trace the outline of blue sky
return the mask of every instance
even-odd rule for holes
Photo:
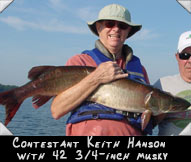
[[[168,75],[172,75],[178,73],[178,66],[174,55],[176,51],[178,39],[180,34],[185,31],[191,30],[191,15],[176,2],[176,0],[15,0],[7,9],[0,14],[0,83],[2,84],[21,85],[28,82],[27,74],[31,67],[41,65],[64,65],[68,58],[85,50],[94,48],[94,44],[97,37],[90,32],[86,24],[87,21],[95,20],[100,9],[109,4],[116,3],[128,8],[131,13],[132,22],[143,25],[142,30],[137,33],[125,42],[132,47],[135,55],[141,58],[141,61],[147,70],[151,83],[153,83],[160,77]]]

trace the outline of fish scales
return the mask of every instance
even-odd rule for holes
[[[142,112],[146,110],[144,109],[148,109],[145,105],[145,99],[146,95],[152,90],[149,88],[147,88],[141,84],[133,84],[135,83],[130,80],[126,79],[121,79],[117,81],[115,81],[109,84],[101,85],[88,99],[89,101],[93,101],[104,105],[110,107],[120,110],[122,110],[132,112]]]
[[[63,91],[78,83],[79,82],[91,72],[96,68],[94,68],[89,67],[89,68],[84,67],[72,66],[71,68],[66,66],[61,66],[63,67],[56,67],[46,72],[39,76],[38,80],[36,82],[36,87],[41,87],[41,90],[42,88],[44,92],[41,93],[41,95],[45,95],[54,96]],[[41,82],[42,80],[43,84]]]

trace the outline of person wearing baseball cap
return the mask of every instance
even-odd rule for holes
[[[179,74],[174,75],[172,76],[168,76],[160,78],[154,85],[154,86],[163,90],[169,92],[174,95],[185,98],[186,99],[190,102],[191,102],[191,31],[187,31],[187,32],[182,33],[179,38],[177,50],[175,56],[178,63],[179,70]],[[180,135],[178,134],[185,135],[191,135],[191,128],[189,128],[189,131],[185,130],[183,131],[183,130],[191,121],[191,111],[185,111],[187,112],[168,114],[167,116],[163,116],[164,120],[159,124],[159,135]],[[188,133],[186,134],[181,134],[181,132],[186,132]]]
[[[140,114],[129,113],[115,110],[115,109],[93,102],[87,102],[86,98],[90,95],[102,84],[108,83],[115,80],[128,77],[146,83],[150,83],[145,69],[142,65],[139,58],[134,55],[132,49],[124,43],[126,39],[132,36],[141,29],[142,25],[133,23],[131,20],[130,12],[122,6],[117,4],[111,4],[100,10],[98,17],[95,21],[89,22],[87,24],[91,32],[99,38],[95,43],[95,48],[91,50],[86,50],[81,53],[74,56],[67,61],[66,66],[92,66],[97,68],[95,70],[77,84],[55,97],[51,106],[52,116],[56,119],[58,119],[71,111],[72,112],[67,122],[66,131],[66,135],[71,136],[120,136],[141,135],[145,134],[149,126],[143,132],[141,129]],[[124,73],[124,71],[128,71],[128,73]]]

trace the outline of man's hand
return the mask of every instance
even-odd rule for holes
[[[128,74],[123,72],[123,70],[118,66],[116,62],[109,61],[107,62],[101,63],[96,69],[94,72],[94,74],[97,78],[99,83],[101,84],[108,83],[115,80],[128,77]]]

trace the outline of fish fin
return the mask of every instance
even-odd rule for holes
[[[32,80],[36,79],[38,77],[43,73],[53,68],[55,68],[55,66],[38,66],[34,67],[29,71],[28,76],[29,79]]]
[[[152,114],[151,110],[148,110],[148,109],[144,111],[141,116],[141,130],[143,131],[147,126],[150,120]]]
[[[0,93],[0,104],[4,105],[5,106],[6,114],[5,125],[9,125],[8,124],[12,119],[18,110],[23,101],[24,100],[19,101],[15,95],[16,95],[15,91],[16,92],[14,88],[13,90],[11,90]]]
[[[146,128],[150,120],[152,113],[153,112],[149,109],[147,109],[142,113],[141,118],[141,127],[142,131]],[[153,91],[149,92],[145,97],[144,102],[146,108],[149,108],[149,103],[153,93]]]
[[[148,105],[153,93],[153,91],[149,92],[145,97],[144,102],[146,107],[148,107]]]
[[[47,102],[53,97],[51,96],[46,96],[36,95],[38,96],[34,96],[32,100],[33,104],[33,107],[36,109],[43,105]]]

